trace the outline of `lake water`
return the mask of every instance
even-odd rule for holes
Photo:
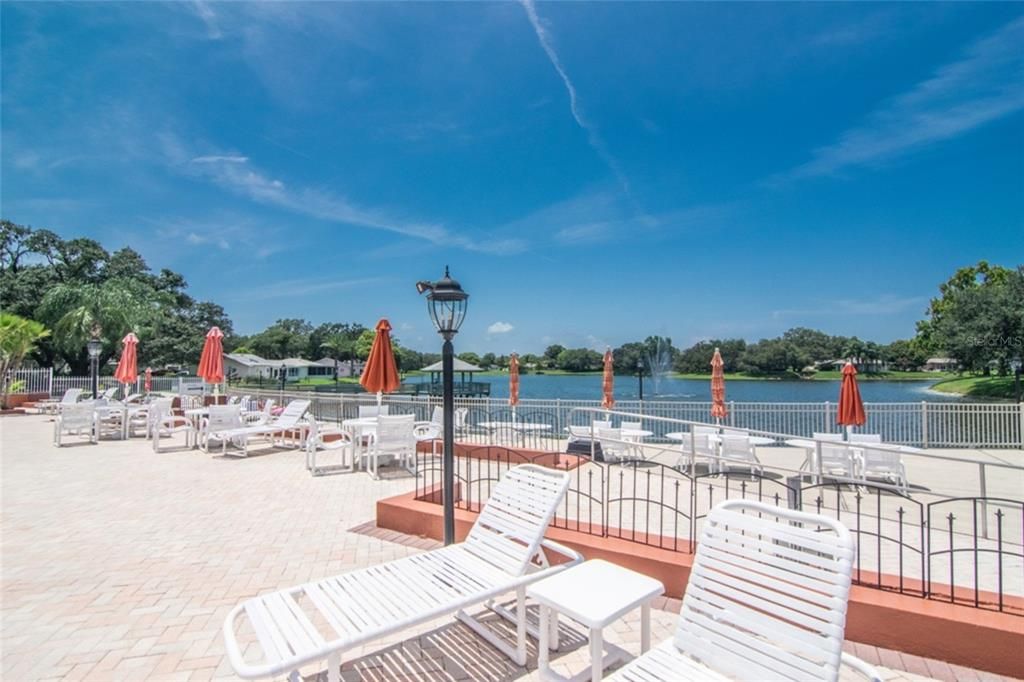
[[[729,379],[726,383],[726,399],[741,402],[747,401],[770,402],[811,402],[838,401],[840,381],[749,381]],[[597,400],[601,398],[602,377],[598,375],[547,375],[525,374],[520,377],[520,399],[572,399]],[[929,391],[930,381],[861,381],[859,385],[862,398],[867,402],[917,402],[921,400],[946,402],[964,400],[958,396]],[[706,380],[663,378],[657,381],[645,376],[644,383],[644,399],[710,401],[710,382]],[[636,377],[615,376],[615,398],[622,400],[636,399],[638,395],[638,381]],[[491,397],[504,398],[508,396],[508,376],[481,376],[478,380],[491,382]]]

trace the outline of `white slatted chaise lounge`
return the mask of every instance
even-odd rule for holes
[[[619,682],[641,682],[695,680],[808,680],[838,680],[841,661],[873,680],[881,680],[872,667],[842,651],[855,542],[846,527],[833,519],[745,500],[729,500],[714,507],[706,519],[687,586],[675,636],[630,663],[610,678]]]
[[[526,632],[525,592],[527,585],[583,560],[579,553],[544,538],[544,534],[569,485],[569,474],[535,465],[522,465],[508,470],[494,489],[464,542],[247,600],[232,610],[223,627],[228,657],[237,675],[247,679],[265,678],[288,673],[297,681],[299,667],[327,659],[329,682],[339,682],[341,654],[350,649],[443,616],[455,614],[461,621],[522,666],[526,661]],[[516,623],[517,643],[512,647],[463,610],[483,603]],[[244,661],[235,632],[237,619],[247,618],[263,656],[260,662]],[[515,616],[492,602],[509,591],[517,594]],[[544,551],[552,551],[569,559],[569,563],[551,567]],[[325,622],[331,627],[319,629],[313,621]]]
[[[58,400],[52,399],[43,400],[35,403],[42,413],[55,413],[59,411],[61,405],[77,403],[84,389],[76,388],[71,388],[66,390],[62,397]]]
[[[309,400],[291,400],[280,415],[265,424],[246,426],[220,432],[217,437],[225,441],[230,440],[234,445],[239,446],[242,450],[229,451],[225,450],[224,454],[237,455],[247,458],[249,440],[254,437],[265,436],[273,437],[280,433],[283,439],[287,434],[304,428],[303,419],[311,404]]]

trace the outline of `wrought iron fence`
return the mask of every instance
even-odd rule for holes
[[[862,586],[1024,616],[1024,502],[994,498],[953,499],[925,503],[894,491],[892,486],[829,481],[817,484],[802,476],[783,478],[776,474],[744,471],[721,474],[705,471],[694,476],[668,465],[650,464],[635,466],[595,462],[585,455],[525,452],[502,446],[463,446],[456,460],[457,508],[477,512],[506,469],[529,461],[565,471],[571,476],[568,492],[551,525],[595,536],[613,538],[680,553],[692,553],[710,508],[725,499],[742,498],[832,516],[848,526],[858,545],[853,582]],[[433,453],[419,452],[416,497],[439,504],[442,473],[441,458]],[[987,514],[992,527],[984,529],[981,520]],[[967,525],[954,525],[964,517]]]

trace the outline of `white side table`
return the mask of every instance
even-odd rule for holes
[[[535,583],[527,588],[527,595],[540,605],[538,669],[541,677],[548,679],[564,679],[549,668],[549,636],[556,634],[558,613],[566,615],[589,629],[591,660],[591,679],[596,682],[602,679],[604,668],[617,661],[629,659],[628,653],[620,648],[609,645],[609,654],[604,656],[603,628],[636,608],[641,608],[641,651],[646,652],[650,645],[650,607],[652,599],[664,593],[664,586],[659,580],[601,560],[590,560]],[[587,679],[585,671],[572,679]]]

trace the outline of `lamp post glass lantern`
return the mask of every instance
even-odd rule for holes
[[[98,365],[99,359],[102,349],[102,342],[98,337],[94,336],[87,342],[87,350],[90,361],[91,379],[91,387],[94,399],[98,399]]]
[[[435,282],[421,281],[416,284],[417,293],[427,294],[428,312],[435,327],[444,340],[442,351],[443,399],[443,483],[444,539],[445,545],[453,543],[455,538],[454,507],[454,352],[452,340],[464,320],[468,303],[468,295],[457,281],[451,278],[447,265],[443,278]]]

